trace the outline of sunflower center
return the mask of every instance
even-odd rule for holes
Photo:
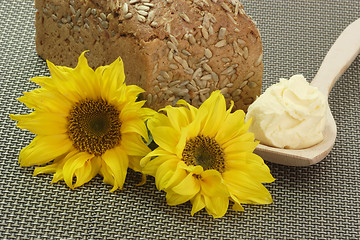
[[[200,135],[187,141],[182,154],[182,160],[188,165],[201,165],[204,170],[213,169],[217,170],[221,173],[224,172],[225,168],[224,152],[220,145],[216,141],[216,140],[210,137],[206,136],[206,137]]]
[[[69,137],[73,142],[74,147],[80,151],[87,152],[99,156],[103,154],[107,150],[112,148],[120,143],[121,137],[121,131],[120,133],[121,123],[119,117],[119,111],[112,105],[101,99],[96,100],[84,100],[77,103],[72,109],[68,117],[68,133]]]

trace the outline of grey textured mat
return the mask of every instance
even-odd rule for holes
[[[45,62],[36,55],[34,43],[34,4],[32,0],[2,0],[0,6],[0,40],[1,44],[0,65],[1,78],[0,167],[0,239],[121,239],[125,238],[148,239],[302,239],[360,239],[360,122],[359,118],[360,96],[360,58],[359,56],[335,86],[330,96],[330,106],[338,126],[338,136],[334,148],[325,160],[311,167],[289,167],[268,163],[276,182],[267,185],[274,199],[274,204],[265,206],[245,205],[245,212],[235,212],[231,210],[222,218],[214,220],[204,210],[192,217],[190,203],[177,206],[166,206],[164,193],[157,191],[151,177],[144,186],[137,187],[136,183],[141,179],[140,175],[130,170],[123,191],[109,192],[110,186],[102,183],[102,179],[97,177],[84,186],[73,191],[69,190],[64,183],[50,185],[52,175],[43,175],[32,177],[33,168],[19,168],[17,161],[19,151],[30,142],[33,137],[29,132],[17,129],[14,122],[9,119],[8,113],[26,113],[26,108],[14,99],[37,86],[28,81],[31,77],[48,74]],[[288,0],[256,1],[248,0],[244,2],[245,10],[255,19],[262,34],[264,46],[264,87],[277,81],[279,77],[289,77],[294,74],[302,72],[309,81],[313,78],[324,56],[341,31],[350,23],[360,17],[360,2],[356,0],[304,0],[292,1]]]

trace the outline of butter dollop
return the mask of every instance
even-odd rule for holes
[[[255,138],[263,144],[279,148],[301,149],[313,146],[323,140],[323,133],[326,121],[327,102],[325,96],[316,87],[310,86],[303,75],[294,75],[289,80],[281,78],[279,83],[272,85],[249,106],[246,117],[246,121],[252,118],[252,121],[249,130],[255,134]]]

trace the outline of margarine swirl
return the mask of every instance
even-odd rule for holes
[[[323,132],[325,127],[326,117],[327,102],[324,95],[315,87],[310,86],[306,79],[301,75],[294,75],[289,80],[280,78],[280,82],[269,87],[254,103],[249,106],[246,120],[252,119],[251,125],[249,130],[255,134],[255,138],[263,144],[280,148],[303,149],[315,145],[323,140]]]

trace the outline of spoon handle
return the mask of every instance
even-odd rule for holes
[[[318,87],[321,92],[327,97],[335,83],[338,79],[347,69],[360,52],[360,18],[359,18],[348,26],[340,35],[332,46],[327,54],[324,59],[320,67],[318,72],[314,78],[311,83],[312,86]]]

